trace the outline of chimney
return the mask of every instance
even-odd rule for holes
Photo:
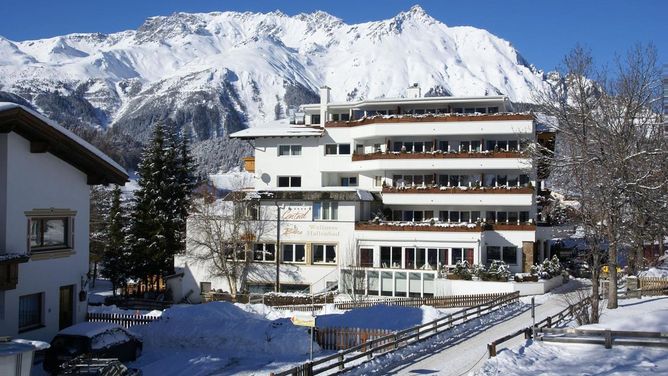
[[[417,82],[413,84],[413,85],[407,88],[407,98],[420,98],[421,96],[421,89]]]
[[[328,113],[327,109],[330,98],[330,91],[331,89],[327,86],[323,86],[319,88],[320,100],[320,124],[323,128],[328,118]]]

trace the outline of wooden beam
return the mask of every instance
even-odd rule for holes
[[[48,152],[50,148],[50,144],[46,141],[40,141],[32,140],[34,141],[30,141],[30,152],[33,153],[44,153]]]
[[[97,175],[88,175],[87,178],[87,184],[90,185],[101,185],[106,183],[108,179],[105,179],[104,177]]]
[[[3,134],[12,132],[15,128],[16,127],[15,123],[2,123],[4,124],[0,124],[0,134]]]

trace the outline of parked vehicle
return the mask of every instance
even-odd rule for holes
[[[77,357],[85,354],[91,357],[104,358],[113,358],[123,361],[132,361],[137,359],[141,354],[143,347],[143,343],[140,337],[116,324],[97,322],[85,322],[67,328],[59,332],[52,341],[50,347],[46,352],[43,367],[46,371],[55,374],[59,372],[60,365]]]
[[[64,376],[142,376],[141,370],[129,368],[124,365],[117,359],[112,359],[90,358],[84,355],[76,358],[61,365],[59,375]]]

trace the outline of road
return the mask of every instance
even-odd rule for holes
[[[480,368],[487,356],[487,344],[510,333],[526,327],[532,324],[531,312],[529,303],[508,309],[504,312],[493,313],[470,325],[450,333],[444,333],[421,344],[409,346],[394,353],[379,357],[352,370],[347,374],[356,375],[380,374],[385,375],[447,375],[456,376],[469,374]],[[563,293],[570,291],[581,285],[576,281],[572,281],[555,292],[536,297],[536,321],[539,321],[564,309],[567,304],[563,299]],[[518,336],[497,347],[497,351],[521,344],[524,340],[523,336]],[[531,299],[522,298],[526,302]]]

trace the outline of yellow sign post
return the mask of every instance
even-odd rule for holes
[[[311,336],[310,347],[310,361],[313,362],[313,346],[315,326],[316,317],[311,315],[295,315],[291,317],[291,321],[294,325],[299,326],[303,326],[311,328],[310,331]]]

